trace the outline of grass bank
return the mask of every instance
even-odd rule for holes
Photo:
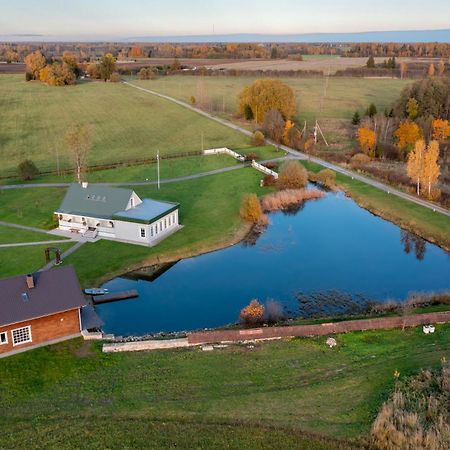
[[[396,224],[402,228],[416,234],[425,239],[442,247],[447,251],[450,251],[450,218],[417,204],[388,193],[350,177],[337,173],[336,176],[337,184],[354,200],[362,207],[379,216]],[[316,173],[324,168],[320,165],[307,161],[302,161],[302,164],[309,170]]]
[[[147,353],[101,354],[98,345],[76,340],[14,356],[2,361],[1,395],[0,440],[3,447],[52,448],[141,446],[156,448],[222,448],[228,444],[229,448],[299,448],[318,449],[339,448],[334,439],[365,439],[380,406],[388,397],[395,383],[394,372],[399,371],[401,379],[425,367],[437,367],[442,357],[450,352],[450,325],[438,325],[435,334],[425,336],[420,328],[411,329],[352,333],[336,336],[338,347],[332,350],[326,347],[324,338],[300,338],[256,344],[252,347],[236,345],[206,353],[196,349]],[[128,423],[133,428],[133,433],[126,432]],[[348,443],[342,448],[352,448]]]

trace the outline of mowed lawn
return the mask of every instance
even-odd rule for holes
[[[35,82],[26,83],[22,75],[1,75],[0,80],[0,176],[14,174],[20,161],[26,158],[32,159],[40,170],[56,170],[58,156],[61,168],[72,167],[64,143],[64,134],[72,123],[89,123],[93,125],[93,147],[88,159],[89,165],[155,157],[157,150],[164,154],[201,150],[201,134],[205,148],[226,146],[236,148],[248,146],[249,142],[247,137],[215,122],[163,100],[127,87],[119,83],[85,82],[75,86],[61,87],[51,87]]]
[[[170,259],[174,260],[190,254],[196,254],[223,246],[242,238],[249,226],[242,222],[239,213],[242,196],[252,192],[260,194],[271,190],[260,186],[261,174],[250,167],[236,170],[182,182],[163,184],[159,191],[156,186],[139,186],[134,189],[141,198],[152,198],[180,203],[180,221],[184,228],[152,248],[103,240],[95,243],[87,243],[66,259],[64,263],[73,264],[83,285],[95,283],[109,275],[122,273],[138,265]],[[58,207],[67,189],[43,187],[0,191],[0,200],[5,207],[0,213],[0,220],[44,228],[53,228],[53,213]],[[29,264],[26,257],[20,266],[22,255],[27,256],[25,252],[17,255],[15,270],[21,273],[28,270]],[[5,276],[6,264],[0,271],[0,277]],[[5,257],[15,253],[4,253]]]
[[[75,340],[21,354],[2,360],[2,376],[0,380],[0,443],[5,448],[156,448],[309,449],[354,448],[347,440],[352,438],[356,448],[363,448],[355,440],[365,438],[382,403],[393,389],[396,370],[405,378],[423,368],[439,366],[441,358],[448,355],[450,350],[450,325],[437,325],[435,334],[425,336],[420,327],[404,330],[356,332],[336,336],[338,347],[330,350],[325,344],[326,337],[293,339],[247,345],[235,345],[205,353],[200,348],[142,353],[102,354],[98,344]],[[307,434],[329,437],[331,442]]]
[[[50,246],[59,248],[62,253],[74,245],[74,242],[68,242],[66,243],[57,243],[49,245],[45,244],[24,246],[8,248],[0,248],[0,279],[17,275],[22,275],[26,273],[34,272],[40,269],[46,264],[45,255],[45,249]],[[54,259],[54,253],[50,256]]]
[[[371,102],[381,111],[390,106],[398,97],[401,91],[411,81],[396,79],[372,79],[358,78],[330,77],[327,83],[326,77],[306,78],[296,78],[281,78],[282,81],[291,86],[295,93],[297,100],[297,119],[300,123],[304,120],[327,119],[349,119],[356,110],[363,112]],[[218,113],[233,114],[237,113],[237,104],[238,96],[244,87],[252,83],[258,77],[239,77],[219,76],[215,77],[179,76],[167,76],[148,81],[133,81],[133,83],[174,97],[189,103],[192,95],[199,100],[201,91],[210,109]]]
[[[3,244],[24,243],[45,241],[60,240],[65,238],[58,236],[26,230],[11,227],[0,225],[0,245]]]

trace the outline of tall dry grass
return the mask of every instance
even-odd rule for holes
[[[286,209],[310,199],[317,199],[322,198],[325,194],[322,192],[317,190],[297,189],[289,189],[276,192],[266,195],[261,201],[263,210],[268,212]]]
[[[437,371],[424,370],[417,375],[403,382],[397,382],[396,388],[390,399],[384,403],[372,426],[371,435],[371,442],[372,448],[379,450],[448,450],[450,446],[450,364],[444,360],[441,370]]]

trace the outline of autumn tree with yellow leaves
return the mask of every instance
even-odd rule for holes
[[[440,170],[438,162],[439,156],[439,145],[437,141],[431,141],[427,147],[424,139],[421,139],[416,142],[413,150],[409,153],[407,163],[407,174],[416,185],[417,191],[417,196],[426,186],[428,195],[431,198],[432,188],[435,185],[440,175]]]
[[[364,127],[359,128],[357,133],[358,141],[360,147],[363,152],[369,156],[374,156],[377,144],[377,134],[371,128]]]
[[[40,72],[46,65],[46,60],[43,54],[38,50],[34,52],[29,54],[25,57],[24,61],[26,65],[27,79],[39,80]]]
[[[423,135],[422,131],[419,126],[415,123],[410,121],[403,121],[394,133],[394,137],[396,138],[396,145],[398,149],[402,152],[408,151],[412,149],[418,140],[422,139]]]
[[[251,115],[257,123],[263,123],[267,112],[271,110],[277,110],[282,116],[284,120],[289,120],[296,114],[296,100],[293,90],[288,86],[279,80],[267,79],[255,80],[251,85],[246,87],[239,95],[239,105],[240,113],[248,117],[250,116],[249,111],[251,111]]]
[[[448,120],[438,119],[436,119],[432,121],[432,131],[433,139],[437,140],[438,141],[443,141],[447,140],[450,136],[450,125]]]

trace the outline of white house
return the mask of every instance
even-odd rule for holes
[[[91,185],[87,183],[77,184],[73,183],[70,187],[60,207],[55,213],[58,218],[59,230],[80,233],[89,238],[101,237],[114,240],[150,246],[171,234],[180,228],[178,212],[180,204],[145,199],[141,200],[133,190],[129,189]]]

